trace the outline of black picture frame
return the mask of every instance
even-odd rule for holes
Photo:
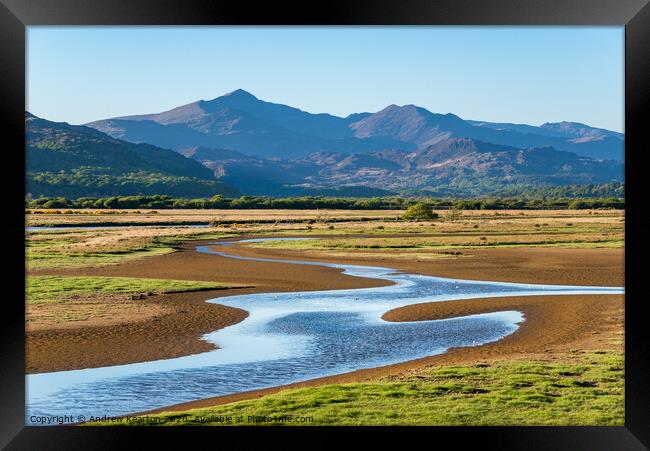
[[[650,7],[647,0],[398,0],[371,0],[312,2],[266,2],[258,4],[218,0],[18,0],[0,0],[0,126],[4,163],[2,182],[5,189],[4,218],[0,225],[5,242],[5,311],[1,316],[2,364],[0,368],[1,418],[0,445],[12,449],[85,449],[115,447],[133,443],[134,435],[147,434],[147,438],[168,439],[170,433],[150,428],[85,428],[64,426],[39,428],[24,426],[25,389],[24,324],[24,304],[15,301],[24,298],[24,272],[17,262],[24,257],[24,155],[25,67],[25,27],[33,25],[395,25],[625,25],[625,87],[626,181],[626,291],[625,340],[626,338],[625,427],[437,427],[431,438],[441,445],[451,438],[456,447],[474,443],[488,449],[517,449],[626,450],[647,449],[650,445],[650,349],[643,305],[646,301],[642,284],[646,273],[642,259],[648,255],[648,240],[642,235],[650,231],[650,225],[644,217],[643,141],[645,134],[643,118],[650,116]],[[256,428],[254,434],[238,433],[239,445],[270,432],[267,428]],[[200,428],[192,431],[192,437],[198,445],[204,434],[216,432],[216,428]],[[318,443],[324,445],[335,438],[329,434]],[[390,428],[390,434],[404,432],[406,428]],[[373,428],[372,436],[383,437],[383,432]],[[226,431],[218,427],[220,438]]]

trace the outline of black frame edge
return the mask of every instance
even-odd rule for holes
[[[431,25],[511,25],[624,25],[644,6],[646,0],[592,0],[586,1],[570,0],[561,1],[553,0],[399,0],[332,0],[320,2],[299,3],[282,0],[252,4],[209,0],[143,0],[119,2],[112,0],[2,0],[23,23],[30,25],[73,25],[78,24],[95,25],[128,24],[151,25],[177,24],[200,25],[254,25],[267,24],[290,25],[383,25],[388,24]]]
[[[626,245],[626,293],[642,294],[640,283],[645,275],[641,263],[649,247],[642,234],[650,229],[649,224],[632,205],[643,208],[644,181],[639,156],[643,149],[644,117],[649,116],[650,84],[646,78],[650,62],[647,57],[650,46],[650,7],[647,0],[592,0],[587,5],[579,0],[556,1],[552,0],[525,1],[509,0],[444,0],[433,2],[403,0],[399,2],[360,0],[352,4],[337,1],[295,10],[288,4],[268,3],[256,10],[245,4],[204,0],[139,0],[118,5],[113,0],[0,0],[0,88],[2,95],[0,130],[14,145],[5,147],[6,152],[15,152],[16,145],[24,147],[25,25],[77,25],[268,24],[317,24],[486,25],[626,25],[625,87],[626,141],[631,150],[626,159],[626,243],[635,243],[634,247]],[[626,427],[438,428],[437,433],[461,443],[470,439],[458,440],[467,432],[481,435],[480,443],[489,448],[512,449],[515,444],[537,449],[643,449],[650,444],[650,407],[648,338],[641,304],[626,303]],[[87,449],[91,439],[130,442],[136,430],[64,427],[52,428],[24,427],[24,305],[12,303],[6,315],[2,315],[3,364],[0,370],[0,391],[3,401],[0,446],[4,446],[19,430],[8,449],[50,448]],[[15,215],[4,221],[2,227],[10,252],[8,260],[24,254],[24,176],[24,158],[15,158],[3,182],[10,193],[20,185],[20,195],[11,198],[10,209]],[[24,275],[23,269],[8,264],[7,281],[20,280]],[[16,283],[7,294],[8,301],[24,297],[24,286]],[[193,430],[198,438],[209,431]],[[157,430],[158,437],[164,438],[170,435]]]
[[[635,158],[626,158],[626,202],[630,201],[638,207],[626,209],[626,243],[635,243],[634,247],[626,245],[625,253],[626,277],[626,292],[637,293],[637,300],[645,288],[640,284],[648,277],[644,270],[643,259],[648,255],[649,247],[645,236],[650,228],[650,222],[642,212],[644,196],[647,190],[646,177],[639,153],[646,147],[644,132],[648,129],[642,118],[650,116],[650,84],[647,77],[650,70],[650,4],[646,4],[626,25],[625,80],[625,110],[626,114],[625,129],[626,149],[631,149],[626,154]],[[650,447],[650,392],[648,388],[650,381],[648,370],[650,366],[650,355],[648,351],[647,325],[640,305],[625,302],[625,357],[626,428],[646,445]]]
[[[0,88],[2,103],[0,111],[0,134],[3,138],[4,156],[11,155],[7,168],[11,168],[6,175],[2,177],[2,192],[15,193],[7,199],[6,213],[10,213],[0,224],[0,229],[7,245],[7,262],[3,279],[14,283],[5,284],[4,296],[6,311],[0,317],[0,342],[3,346],[3,361],[0,367],[0,395],[4,406],[0,414],[0,446],[4,446],[14,435],[24,427],[25,392],[24,323],[24,266],[16,263],[22,258],[24,260],[24,228],[25,224],[24,211],[24,191],[25,181],[24,174],[18,174],[24,167],[24,151],[25,136],[24,132],[25,70],[25,25],[0,2]]]

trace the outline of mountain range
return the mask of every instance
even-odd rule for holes
[[[510,185],[529,186],[608,183],[623,181],[624,134],[575,122],[546,123],[539,126],[466,120],[450,113],[440,114],[415,105],[390,105],[375,113],[357,113],[344,117],[306,112],[290,106],[264,101],[241,89],[208,101],[201,100],[160,113],[118,117],[92,122],[83,126],[55,123],[28,116],[28,160],[32,160],[31,171],[78,170],[80,166],[117,172],[123,176],[139,171],[221,184],[210,188],[216,191],[278,196],[307,194],[380,195],[395,193],[428,193],[458,195],[492,193]],[[51,136],[43,137],[42,129],[57,128],[66,138],[53,147]]]
[[[285,105],[263,101],[240,89],[209,101],[201,100],[160,113],[120,117],[92,122],[87,125],[117,138],[133,142],[145,142],[164,148],[179,150],[194,147],[204,147],[236,150],[248,155],[262,157],[285,158],[307,155],[317,151],[356,153],[389,149],[410,151],[428,146],[449,138],[468,138],[520,148],[549,147],[596,159],[623,160],[624,136],[619,133],[572,122],[548,123],[538,127],[528,125],[467,121],[453,114],[438,114],[414,105],[391,105],[375,113],[355,113],[343,118],[327,114],[313,114]]]
[[[624,134],[573,122],[544,123],[540,126],[467,120],[450,113],[441,114],[413,105],[390,105],[375,113],[355,113],[343,118],[328,114],[313,114],[290,106],[263,101],[241,89],[208,101],[201,100],[160,113],[120,117],[92,122],[87,125],[117,138],[135,142],[144,142],[175,150],[200,162],[212,170],[217,178],[231,184],[245,194],[292,195],[306,189],[360,186],[399,192],[448,192],[461,194],[469,189],[474,194],[489,192],[492,188],[510,184],[553,185],[623,181]]]

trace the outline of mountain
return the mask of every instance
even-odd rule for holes
[[[470,138],[492,143],[522,148],[541,147],[551,147],[595,159],[624,161],[624,138],[622,134],[575,123],[544,124],[539,127],[522,124],[501,124],[464,120],[453,114],[436,114],[415,105],[396,106],[390,105],[384,109],[349,125],[355,132],[355,136],[361,138],[372,137],[376,138],[389,136],[402,141],[416,144],[419,149],[449,138]],[[570,127],[563,124],[577,124]]]
[[[412,166],[413,175],[407,181],[413,187],[428,184],[433,187],[438,183],[455,184],[469,180],[497,180],[503,183],[547,184],[554,185],[589,183],[604,183],[621,180],[623,169],[622,163],[613,161],[601,161],[579,156],[569,152],[557,150],[551,147],[539,147],[523,149],[466,138],[451,138],[404,156]]]
[[[87,125],[117,138],[138,143],[143,142],[170,149],[179,150],[196,147],[219,148],[238,151],[250,156],[285,159],[309,155],[314,152],[365,153],[386,150],[398,150],[411,151],[429,146],[449,138],[468,138],[520,148],[549,147],[596,159],[624,161],[624,138],[622,134],[573,122],[548,123],[538,126],[465,120],[453,114],[437,114],[415,105],[391,105],[375,113],[355,113],[343,118],[328,114],[314,114],[285,105],[263,101],[240,89],[208,101],[201,100],[160,113],[119,117],[92,122]]]
[[[563,121],[565,122],[551,123],[545,123],[540,126],[540,129],[552,130],[561,136],[573,138],[572,142],[579,142],[600,141],[609,138],[624,139],[624,134],[600,128],[596,128],[580,123]]]
[[[196,161],[171,150],[162,149],[149,144],[137,144],[117,139],[91,128],[49,121],[26,112],[27,162],[28,190],[33,195],[64,196],[68,197],[151,194],[168,194],[188,196],[210,196],[216,194],[236,195],[236,190],[216,179],[210,170]]]
[[[391,136],[403,141],[414,143],[419,148],[441,141],[455,134],[466,134],[473,127],[454,114],[434,114],[423,108],[412,105],[401,106],[391,105],[378,112],[370,115],[350,125],[356,137],[365,138],[384,136]]]
[[[200,100],[162,113],[121,117],[93,122],[86,125],[118,138],[133,142],[144,142],[175,150],[194,147],[224,148],[243,152],[251,155],[271,157],[283,157],[299,155],[319,150],[334,150],[358,152],[387,147],[394,147],[408,149],[413,148],[412,144],[396,141],[390,137],[365,140],[355,138],[348,124],[364,115],[353,115],[348,118],[342,118],[326,114],[312,114],[288,106],[262,101],[245,91],[238,90],[209,101]]]
[[[542,136],[579,139],[584,138],[594,141],[600,140],[607,137],[616,138],[620,140],[624,140],[624,134],[600,128],[591,127],[585,124],[574,122],[567,122],[545,123],[538,127],[524,124],[502,123],[495,123],[469,120],[468,122],[473,125],[490,128],[497,130],[515,131],[522,133],[537,134]]]
[[[605,183],[622,180],[623,163],[615,161],[600,161],[547,147],[524,149],[467,138],[444,138],[432,144],[412,151],[386,150],[361,154],[351,154],[332,152],[315,152],[307,156],[284,159],[269,159],[232,153],[219,160],[222,150],[196,152],[192,156],[214,171],[216,176],[234,186],[244,194],[259,195],[292,195],[305,188],[352,187],[363,187],[388,190],[392,192],[442,192],[457,194],[482,194],[505,185],[520,184],[536,186],[596,183]],[[200,159],[211,156],[218,158],[214,160]]]
[[[170,149],[203,165],[202,172],[181,175],[206,180],[211,177],[233,186],[242,193],[277,196],[346,190],[352,193],[383,192],[437,192],[485,194],[507,185],[563,185],[583,183],[623,182],[624,134],[575,122],[558,122],[535,125],[467,120],[451,113],[439,114],[415,105],[390,105],[376,112],[364,112],[342,117],[322,113],[314,114],[286,105],[264,101],[240,89],[208,101],[200,100],[159,113],[117,117],[86,124],[106,139],[110,136],[121,146],[138,143],[139,155],[148,147]],[[164,157],[147,163],[160,170],[170,151]],[[128,160],[130,170],[143,164]],[[76,156],[71,161],[78,165],[84,159]],[[101,162],[91,161],[90,166],[97,166]],[[56,155],[60,163],[64,156]]]

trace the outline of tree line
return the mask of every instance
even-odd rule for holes
[[[26,198],[25,207],[31,209],[326,209],[371,210],[405,209],[420,202],[433,209],[492,210],[525,209],[625,209],[625,199],[619,197],[587,198],[550,197],[532,198],[513,197],[509,198],[484,198],[461,199],[421,197],[384,197],[362,198],[330,197],[309,196],[280,198],[261,196],[243,196],[235,198],[226,198],[220,195],[216,195],[209,198],[178,198],[166,195],[144,195],[140,196],[84,197],[73,199],[62,197],[52,197]]]

